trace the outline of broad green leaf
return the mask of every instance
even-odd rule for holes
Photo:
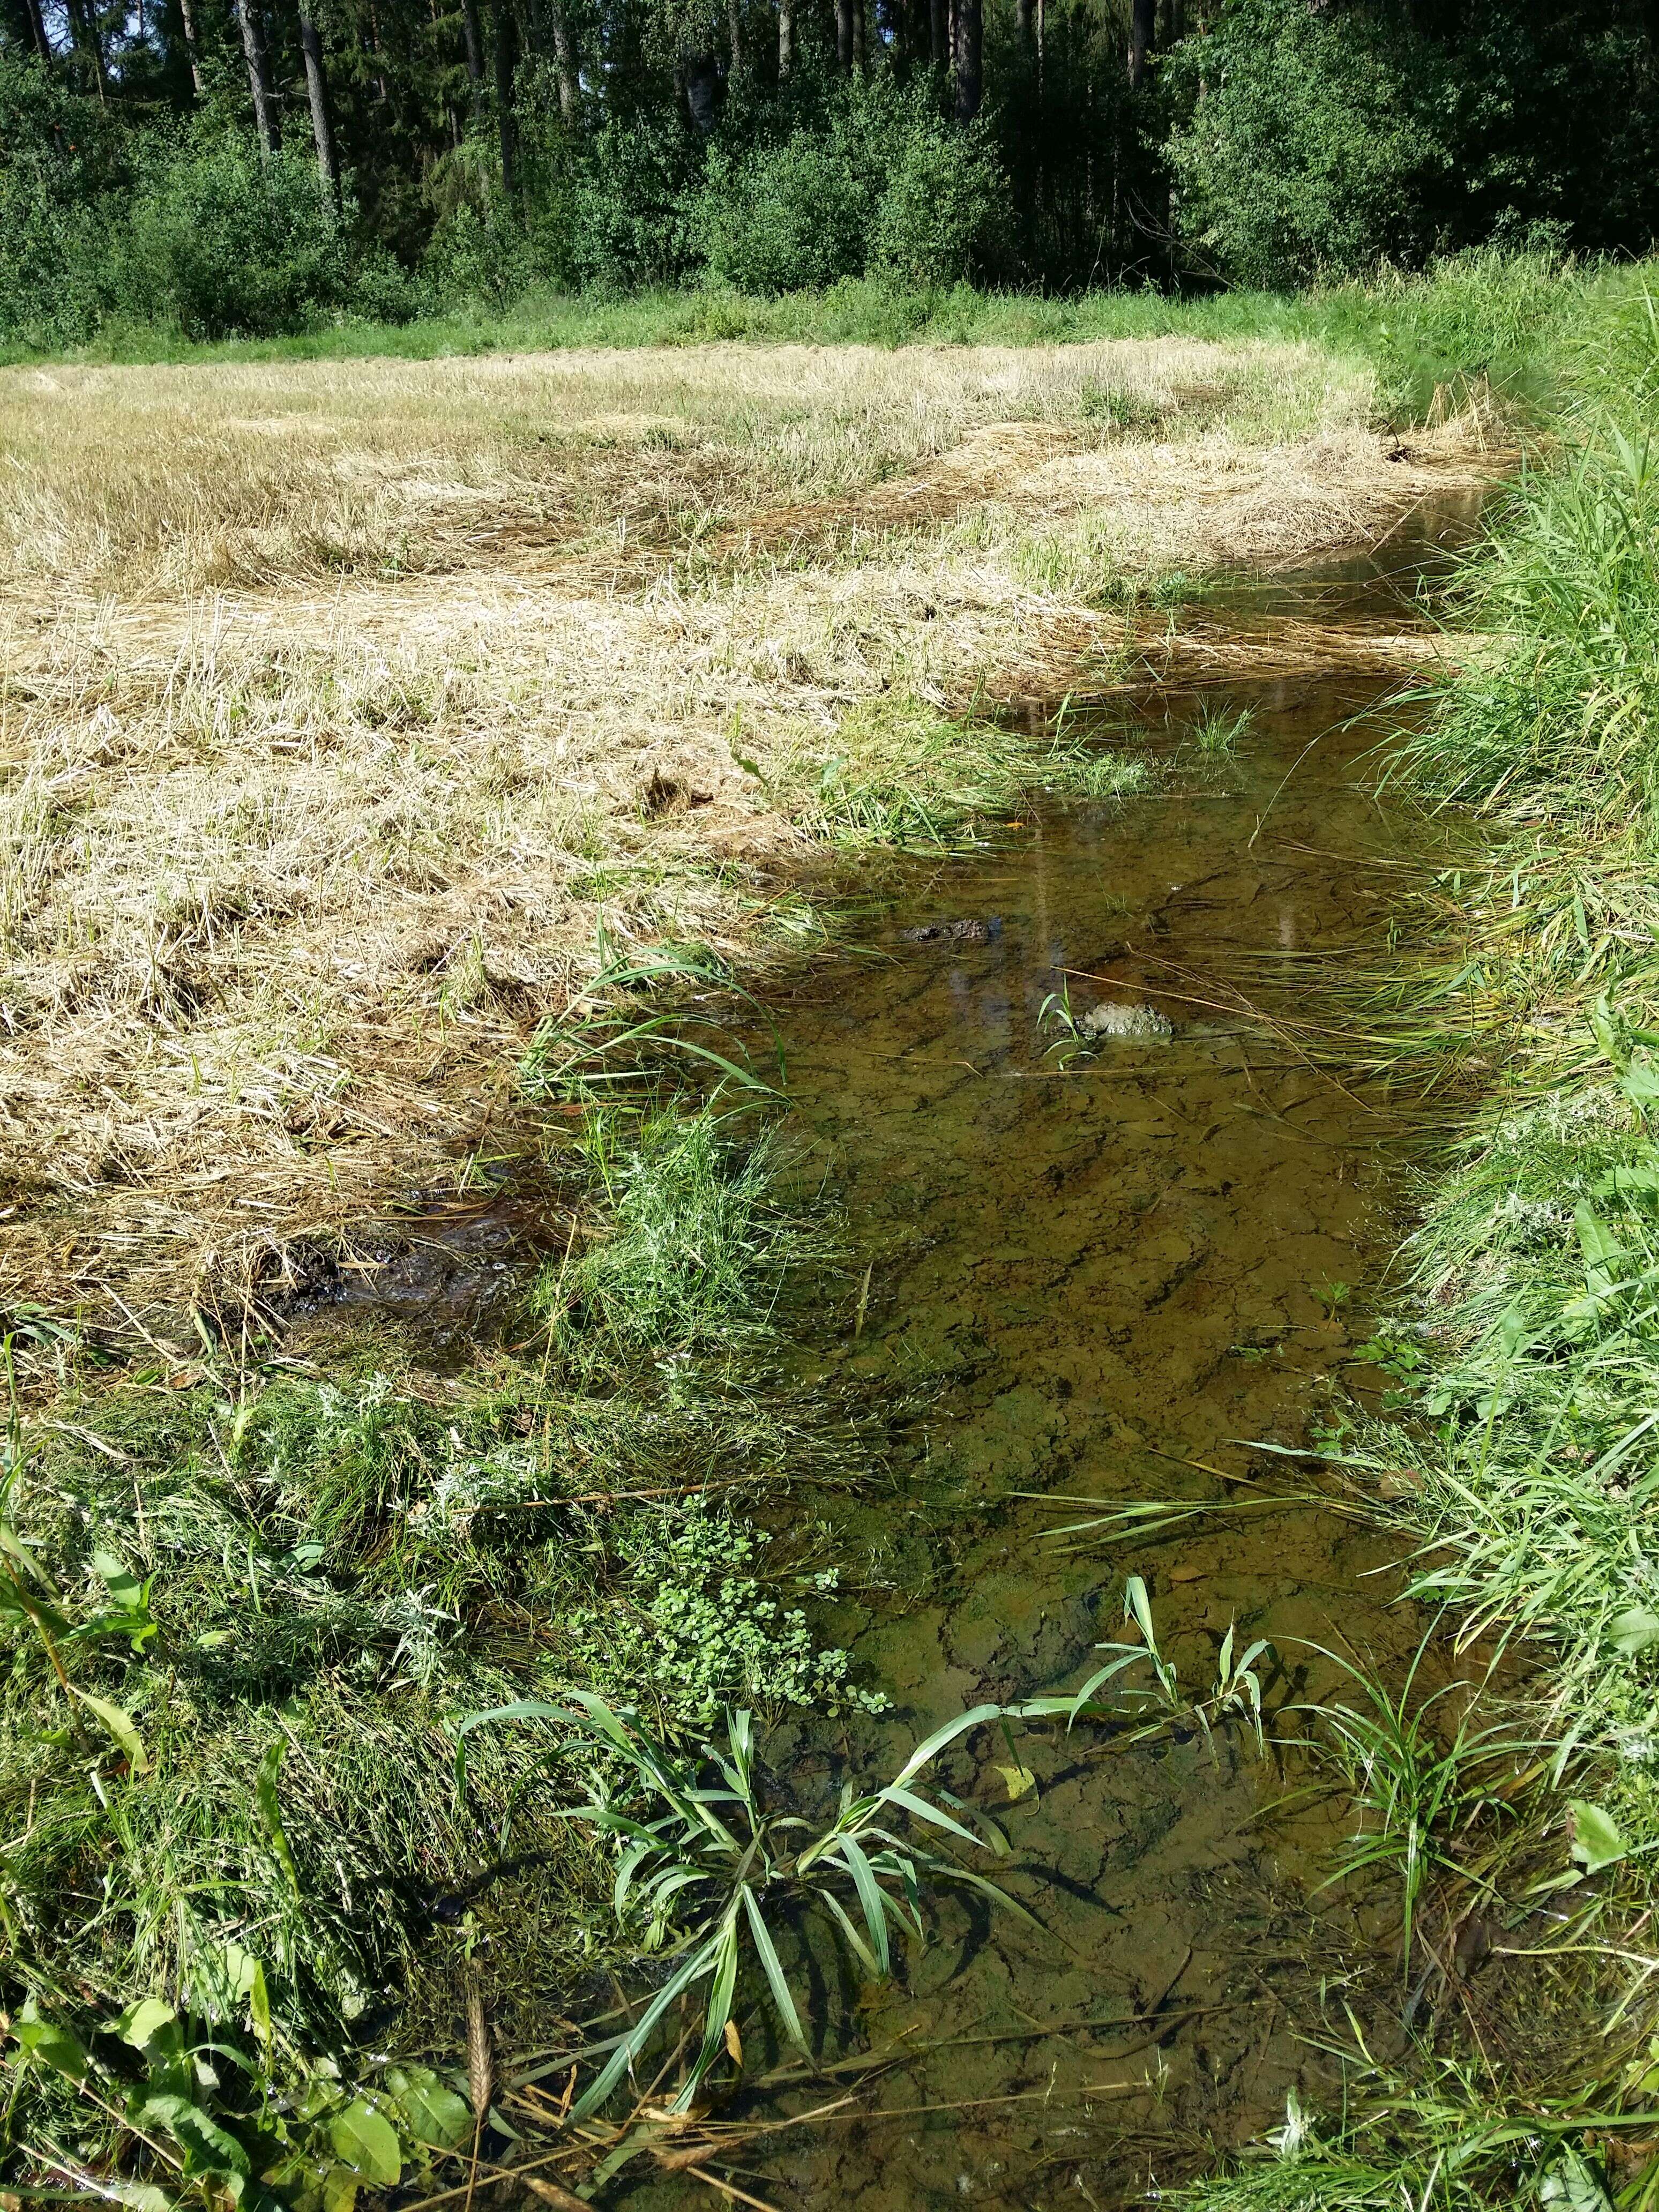
[[[1559,2212],[1613,2212],[1613,2201],[1596,2172],[1572,2146],[1565,2146],[1543,2178],[1539,2192],[1539,2203]]]
[[[247,1991],[251,2023],[268,2056],[271,2049],[273,2039],[272,2021],[268,1987],[262,1963],[254,1960],[252,1975]]]
[[[276,1781],[286,1747],[286,1740],[279,1736],[269,1746],[260,1759],[255,1783],[256,1806],[276,1856],[296,1899],[301,1893],[298,1872],[282,1820]]]
[[[1581,1801],[1571,1801],[1570,1808],[1573,1826],[1572,1857],[1589,1875],[1623,1859],[1628,1846],[1613,1819],[1600,1808]]]
[[[1645,1607],[1637,1607],[1625,1610],[1613,1616],[1608,1625],[1608,1641],[1613,1650],[1627,1656],[1632,1656],[1646,1650],[1659,1644],[1659,1613]]]
[[[1626,1256],[1626,1250],[1610,1229],[1599,1218],[1586,1200],[1581,1200],[1575,1208],[1574,1218],[1587,1266],[1592,1269],[1605,1272]]]
[[[1659,1066],[1644,1055],[1632,1060],[1618,1078],[1620,1088],[1638,1106],[1646,1107],[1659,1100]]]
[[[1618,1165],[1600,1177],[1592,1187],[1592,1195],[1601,1198],[1619,1195],[1636,1194],[1647,1195],[1659,1192],[1659,1165]]]
[[[125,2010],[117,2023],[117,2033],[135,2050],[143,2051],[162,2030],[174,2024],[177,2017],[174,2008],[159,1998],[149,1997],[136,2002]]]
[[[452,2148],[471,2136],[473,2119],[465,2100],[445,2085],[428,2069],[410,2068],[403,2074],[395,2092],[398,2106],[407,2121],[410,2135],[417,2142],[428,2147]]]
[[[358,2098],[330,2122],[329,2138],[337,2156],[362,2180],[379,2189],[396,2186],[402,2173],[401,2146],[390,2122],[363,2098]]]
[[[358,2178],[348,2166],[335,2164],[330,2166],[323,2176],[321,2193],[324,2212],[355,2212],[359,2186]]]
[[[164,2129],[186,2151],[187,2169],[245,2177],[252,2171],[247,2150],[200,2106],[180,2095],[163,2091],[145,2095],[136,2116],[141,2126]]]
[[[14,2032],[23,2051],[70,2081],[78,2083],[85,2078],[90,2063],[85,2051],[71,2030],[40,2017],[33,1996],[27,1997],[14,2023]]]
[[[141,1775],[149,1771],[149,1761],[140,1735],[131,1716],[123,1709],[71,1683],[75,1696],[96,1715],[126,1757],[131,1774]]]
[[[143,1581],[114,1553],[100,1549],[94,1551],[92,1564],[116,1606],[124,1612],[135,1613],[142,1610],[144,1601],[144,1586]]]

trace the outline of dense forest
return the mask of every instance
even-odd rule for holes
[[[0,8],[0,335],[15,345],[76,343],[112,321],[158,323],[198,337],[294,330],[347,315],[388,321],[471,302],[495,307],[532,289],[708,283],[767,294],[869,276],[909,289],[970,282],[1063,292],[1097,284],[1293,284],[1487,242],[1546,241],[1579,251],[1643,251],[1659,225],[1659,72],[1652,0],[1228,0],[1188,10],[1186,0],[4,0]]]

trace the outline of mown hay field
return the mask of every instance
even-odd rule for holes
[[[1374,539],[1428,492],[1484,473],[1481,426],[1470,417],[1401,441],[1381,430],[1372,370],[1311,346],[1169,339],[1017,349],[711,347],[447,361],[11,369],[0,374],[0,1171],[6,1182],[0,1300],[34,1302],[188,1346],[191,1306],[222,1314],[298,1237],[345,1235],[399,1194],[456,1171],[507,1103],[525,1044],[592,971],[600,926],[622,946],[695,939],[738,956],[805,916],[797,892],[815,848],[852,855],[960,820],[1030,773],[1005,736],[952,719],[971,702],[1110,678],[1168,624],[1188,580],[1238,562],[1279,564]]]

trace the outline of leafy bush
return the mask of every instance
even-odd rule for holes
[[[834,139],[802,131],[780,145],[734,158],[718,149],[711,155],[707,182],[697,204],[697,234],[712,276],[742,291],[764,293],[826,287],[838,278],[862,274],[876,208],[876,180],[860,173]]]
[[[1298,284],[1325,274],[1354,273],[1383,258],[1414,259],[1426,248],[1430,207],[1451,158],[1439,135],[1433,110],[1445,86],[1435,75],[1432,55],[1385,17],[1354,8],[1314,14],[1303,0],[1230,0],[1214,29],[1172,57],[1172,76],[1191,101],[1188,120],[1172,135],[1169,152],[1179,192],[1181,227],[1191,247],[1232,282],[1264,286]]]
[[[698,180],[701,149],[678,119],[645,113],[627,123],[610,121],[592,139],[570,194],[570,256],[576,272],[585,280],[626,289],[678,281],[696,262],[687,204]]]
[[[355,261],[349,230],[321,188],[310,151],[295,145],[264,161],[249,136],[201,131],[176,139],[147,165],[132,213],[127,282],[133,306],[199,338],[235,332],[265,336],[299,329],[349,301]]]
[[[966,280],[976,252],[988,238],[1002,196],[1002,180],[991,152],[982,138],[937,130],[915,132],[908,140],[891,173],[877,213],[872,262],[875,272],[897,286],[921,290]]]
[[[88,336],[111,308],[117,286],[117,267],[111,244],[108,199],[122,176],[116,131],[94,104],[66,90],[37,60],[0,51],[0,337],[45,347],[76,343]]]
[[[786,139],[738,152],[716,148],[695,207],[696,234],[711,276],[747,293],[826,288],[837,281],[871,275],[916,289],[950,284],[965,277],[976,249],[989,232],[1001,195],[1001,179],[986,141],[948,127],[923,93],[910,95],[879,79],[837,92],[822,125],[798,126]]]

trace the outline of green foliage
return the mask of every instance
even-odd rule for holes
[[[916,1746],[890,1784],[860,1796],[847,1784],[834,1821],[820,1828],[767,1801],[757,1772],[751,1715],[729,1712],[725,1747],[704,1743],[698,1762],[684,1762],[640,1727],[637,1716],[587,1695],[561,1707],[529,1703],[469,1715],[458,1729],[458,1764],[463,1774],[471,1732],[525,1719],[551,1723],[562,1733],[550,1765],[587,1761],[604,1777],[620,1769],[624,1787],[601,1784],[589,1802],[564,1812],[608,1840],[617,1856],[613,1902],[617,1920],[645,1954],[665,1955],[674,1967],[572,2106],[574,2118],[598,2111],[649,2048],[671,2006],[706,1982],[699,2051],[678,2089],[672,2110],[688,2110],[708,2072],[731,2052],[730,2031],[742,1982],[760,1974],[781,2033],[810,2060],[805,2028],[778,1949],[780,1935],[805,1910],[828,1914],[836,1936],[871,1981],[891,1975],[892,1941],[924,1942],[923,1885],[965,1887],[1029,1921],[1032,1916],[985,1877],[908,1838],[895,1823],[929,1829],[973,1847],[1006,1851],[1000,1832],[945,1791],[943,1804],[918,1788],[919,1777],[956,1739],[1001,1714],[994,1705],[972,1708]]]
[[[726,1348],[766,1335],[787,1263],[803,1255],[801,1218],[778,1200],[779,1142],[769,1132],[745,1143],[710,1114],[654,1113],[641,1119],[599,1111],[589,1115],[582,1149],[605,1200],[611,1232],[577,1260],[547,1262],[531,1296],[532,1310],[549,1321],[572,1354],[591,1361],[612,1362],[618,1352],[686,1355]]]
[[[456,2147],[471,2130],[471,2114],[459,2093],[429,2066],[385,2064],[369,2087],[343,2087],[325,2069],[296,2074],[288,2097],[269,2096],[272,2026],[262,1964],[252,1954],[228,1946],[217,2008],[183,2014],[164,1998],[148,1996],[86,2023],[88,2040],[41,2011],[32,1995],[12,2022],[23,2095],[48,2072],[81,2087],[126,2127],[148,2154],[155,2182],[125,2185],[124,2198],[145,2211],[175,2201],[211,2207],[241,2202],[293,2202],[310,2212],[350,2212],[361,2187],[382,2191],[409,2178],[430,2179],[434,2154]]]
[[[1419,258],[1430,238],[1430,214],[1452,155],[1436,125],[1441,83],[1424,71],[1432,60],[1384,9],[1310,9],[1304,0],[1228,0],[1212,32],[1178,51],[1174,67],[1191,112],[1170,143],[1183,234],[1200,257],[1236,283],[1288,285],[1363,270],[1384,258]]]
[[[1387,1686],[1369,1671],[1320,1646],[1361,1693],[1356,1704],[1331,1698],[1307,1709],[1315,1721],[1322,1750],[1342,1777],[1358,1824],[1340,1849],[1334,1881],[1382,1871],[1398,1883],[1401,1904],[1402,1972],[1409,1967],[1419,1906],[1432,1875],[1467,1877],[1468,1831],[1493,1814],[1513,1812],[1512,1794],[1528,1757],[1537,1748],[1502,1723],[1474,1726],[1479,1699],[1460,1681],[1421,1696],[1414,1686],[1429,1640],[1425,1638],[1398,1687]],[[1437,1731],[1437,1709],[1449,1698],[1460,1706],[1449,1732]]]
[[[700,177],[702,155],[692,134],[673,113],[641,112],[629,119],[607,119],[586,148],[573,193],[571,256],[576,273],[586,282],[622,289],[677,282],[695,266],[694,225],[687,204]]]
[[[1633,149],[1653,128],[1656,84],[1641,32],[1616,4],[1559,11],[1516,0],[1492,0],[1454,26],[1388,0],[1313,10],[1294,0],[1229,0],[1211,28],[1175,50],[1166,74],[1179,118],[1168,146],[1183,237],[1200,265],[1237,283],[1289,284],[1368,271],[1387,260],[1420,267],[1434,252],[1492,243],[1515,246],[1546,227],[1556,240],[1601,247],[1619,236],[1647,244],[1659,215],[1659,195]]]
[[[118,270],[109,238],[109,199],[123,175],[119,131],[94,104],[71,92],[33,58],[21,58],[0,46],[0,336],[47,349],[75,344],[95,331],[116,303]]]
[[[1234,1623],[1230,1623],[1218,1649],[1213,1686],[1203,1697],[1184,1691],[1177,1666],[1159,1646],[1147,1587],[1139,1574],[1126,1577],[1123,1619],[1137,1631],[1137,1641],[1114,1641],[1097,1647],[1113,1655],[1073,1693],[1029,1701],[1018,1709],[1023,1718],[1064,1715],[1069,1729],[1087,1711],[1105,1706],[1099,1692],[1114,1685],[1113,1698],[1127,1702],[1132,1712],[1150,1713],[1129,1735],[1131,1742],[1156,1735],[1171,1725],[1197,1728],[1212,1741],[1217,1724],[1229,1719],[1246,1719],[1261,1749],[1262,1746],[1263,1688],[1260,1665],[1277,1660],[1270,1641],[1261,1638],[1238,1650]],[[1144,1668],[1151,1674],[1151,1683],[1129,1683],[1125,1678]]]
[[[994,228],[1003,183],[987,142],[978,133],[961,134],[945,125],[925,94],[904,95],[882,76],[836,94],[822,122],[798,126],[785,139],[737,150],[715,148],[696,210],[696,234],[709,272],[720,283],[762,295],[830,286],[838,279],[872,275],[913,291],[951,284],[968,276],[974,257]]]
[[[264,160],[247,137],[203,130],[148,155],[135,202],[125,283],[132,306],[162,320],[173,320],[191,337],[212,338],[234,331],[258,335],[297,328],[344,306],[351,294],[356,264],[349,230],[320,185],[314,155],[296,143]]]

